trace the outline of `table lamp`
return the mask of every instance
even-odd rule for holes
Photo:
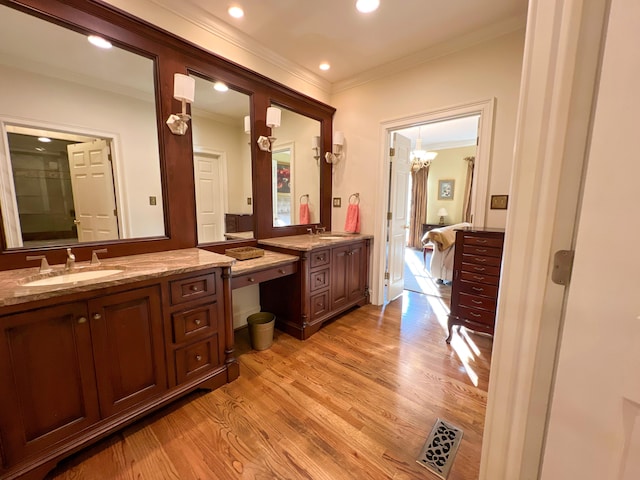
[[[437,214],[440,218],[439,224],[442,225],[444,225],[444,217],[448,216],[448,213],[446,209],[444,208],[440,208],[437,213]]]

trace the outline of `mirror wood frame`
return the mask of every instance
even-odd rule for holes
[[[165,236],[141,239],[121,240],[73,245],[78,261],[90,260],[92,250],[108,247],[107,257],[121,256],[193,247],[197,246],[222,253],[231,246],[255,245],[257,241],[230,241],[198,246],[196,225],[195,186],[193,171],[193,147],[191,135],[173,135],[163,121],[171,114],[180,110],[180,103],[173,98],[173,73],[195,74],[205,78],[220,80],[250,96],[252,125],[251,134],[252,182],[256,239],[305,233],[309,225],[295,225],[284,227],[274,227],[271,201],[260,201],[271,198],[271,154],[260,150],[257,145],[257,137],[270,135],[270,130],[266,125],[266,109],[274,103],[321,122],[321,154],[331,150],[331,137],[334,108],[291,89],[266,77],[220,57],[124,12],[93,0],[0,0],[0,4],[8,6],[80,33],[96,33],[108,39],[115,45],[153,60],[155,68],[156,113],[165,225]],[[0,254],[0,270],[37,266],[26,260],[26,256],[35,252],[44,253],[51,264],[64,263],[67,254],[64,246],[7,250],[5,236],[2,230],[0,237],[2,250]],[[321,200],[319,225],[329,229],[331,225],[331,165],[321,161],[320,190]]]

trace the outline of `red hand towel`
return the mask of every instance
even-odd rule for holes
[[[345,232],[354,233],[360,233],[360,216],[359,205],[355,204],[349,204],[347,211],[346,219],[344,228]]]
[[[310,218],[310,212],[308,203],[304,203],[306,204],[300,204],[299,217],[300,217],[299,222],[301,224],[307,224],[311,223]]]

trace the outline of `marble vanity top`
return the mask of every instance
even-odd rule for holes
[[[367,239],[373,239],[372,235],[346,233],[340,232],[325,232],[320,234],[308,234],[289,236],[277,237],[268,239],[264,239],[257,241],[261,245],[270,246],[302,251],[310,251],[316,249],[330,247],[338,244]]]
[[[24,286],[23,284],[33,280],[60,275],[64,270],[64,265],[52,265],[52,272],[39,274],[39,267],[2,271],[0,273],[0,306],[13,305],[73,293],[89,291],[93,289],[120,285],[169,275],[193,272],[214,267],[229,267],[234,263],[235,259],[223,255],[195,248],[184,249],[120,257],[101,259],[99,265],[93,266],[88,262],[77,262],[72,272],[106,269],[122,270],[122,272],[96,279],[65,283],[60,285],[36,286]]]
[[[264,255],[260,257],[242,261],[239,260],[231,266],[232,276],[236,276],[250,273],[295,262],[299,260],[298,256],[284,254],[267,250],[265,250]]]

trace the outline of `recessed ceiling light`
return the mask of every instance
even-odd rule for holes
[[[228,91],[228,86],[222,82],[215,82],[214,87],[215,90],[220,92],[224,92]]]
[[[99,47],[100,48],[107,49],[112,48],[112,44],[110,42],[103,38],[99,36],[94,35],[90,35],[89,37],[88,35],[88,41],[95,46]]]
[[[228,10],[229,15],[233,17],[234,18],[241,18],[244,16],[244,12],[242,8],[238,6],[230,6]]]
[[[39,136],[38,141],[45,143],[50,143],[52,141],[51,138],[45,137],[40,137]]]
[[[319,67],[321,70],[325,71],[330,69],[330,64],[326,62],[324,62],[320,64]]]
[[[357,10],[363,13],[369,13],[374,11],[378,9],[380,2],[379,0],[357,0],[356,5]]]

